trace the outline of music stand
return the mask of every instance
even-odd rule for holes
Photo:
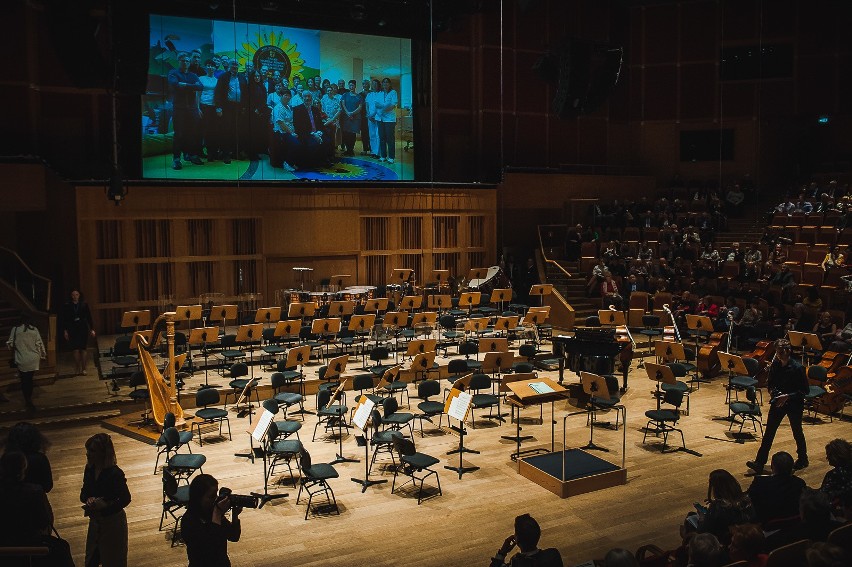
[[[362,486],[362,493],[365,493],[368,487],[379,484],[386,483],[387,479],[381,479],[373,480],[369,479],[369,447],[370,439],[368,431],[368,422],[376,403],[366,395],[362,394],[358,399],[352,420],[356,427],[362,430],[363,435],[356,435],[356,441],[359,446],[363,446],[365,450],[365,474],[364,479],[351,478],[352,481]]]
[[[670,362],[674,362],[678,360],[686,360],[685,350],[682,343],[670,341],[661,340],[655,342],[655,355],[657,359],[666,363]]]
[[[418,329],[421,329],[424,335],[431,335],[433,330],[434,330],[437,322],[437,313],[428,311],[426,312],[421,312],[413,314],[412,319],[412,328],[418,333]]]
[[[422,308],[423,298],[422,296],[404,296],[400,302],[400,308],[404,310],[412,312],[418,310]]]
[[[744,363],[742,357],[736,355],[723,352],[717,352],[721,366],[721,367],[729,372],[729,377],[734,375],[747,376],[749,375],[748,370]]]
[[[529,296],[540,296],[540,306],[544,306],[543,299],[545,295],[551,295],[553,292],[553,284],[535,284],[531,286]]]
[[[269,475],[272,471],[268,469],[268,447],[276,440],[268,438],[268,432],[275,415],[264,409],[256,426],[250,433],[250,438],[252,441],[252,458],[257,452],[262,456],[264,467],[263,471],[264,477],[264,490],[262,494],[254,492],[249,493],[253,496],[259,499],[259,504],[258,509],[260,509],[268,502],[275,499],[287,497],[289,493],[277,494],[269,494],[268,489],[268,485]],[[259,449],[255,450],[253,446],[254,439],[262,445]]]
[[[503,311],[503,304],[506,302],[511,302],[512,294],[512,289],[508,288],[499,288],[495,289],[491,292],[490,303],[499,303],[501,314]]]
[[[788,339],[792,347],[801,347],[802,362],[806,366],[808,365],[810,356],[807,350],[816,351],[820,351],[824,349],[819,338],[816,334],[810,333],[792,331],[788,331]]]
[[[489,320],[487,317],[480,317],[478,318],[469,318],[466,322],[465,320],[464,331],[467,333],[473,333],[478,336],[486,332]]]
[[[276,324],[274,333],[274,337],[279,340],[288,344],[291,344],[293,340],[298,340],[301,327],[301,321],[296,319],[292,320],[279,320]]]
[[[150,310],[138,310],[134,311],[127,311],[123,313],[121,324],[121,328],[128,328],[133,327],[134,331],[138,331],[140,327],[148,326],[151,322],[151,314]]]
[[[210,316],[211,319],[219,319],[222,321],[222,325],[223,334],[227,334],[227,320],[237,320],[237,305],[232,305],[217,305],[211,307]]]
[[[191,359],[191,349],[193,345],[200,345],[205,362],[205,388],[210,387],[208,380],[208,357],[207,344],[211,338],[218,339],[218,327],[202,327],[190,329],[190,335],[188,339],[188,346]],[[214,385],[213,387],[219,387]]]
[[[478,280],[483,279],[487,276],[488,270],[487,268],[470,268],[467,277],[468,281],[473,280]]]
[[[460,295],[459,302],[459,307],[467,307],[468,311],[468,315],[469,317],[473,307],[479,306],[481,299],[481,292],[475,291],[477,292],[465,292]]]
[[[313,318],[317,309],[317,304],[314,302],[295,302],[289,304],[288,311],[288,318],[297,318],[302,319],[309,318]]]
[[[384,315],[382,323],[382,328],[389,330],[394,336],[394,354],[395,362],[398,358],[398,340],[401,329],[407,327],[408,321],[408,313],[404,311],[389,312]]]
[[[625,326],[625,319],[624,312],[620,311],[615,311],[607,309],[598,310],[598,316],[602,326]]]
[[[428,295],[427,306],[430,309],[434,309],[438,311],[441,311],[445,309],[450,309],[452,306],[452,299],[450,295],[434,294],[436,295]]]
[[[494,326],[495,332],[504,332],[507,340],[509,336],[509,333],[517,328],[520,320],[520,316],[514,315],[516,316],[498,316],[495,322]]]
[[[672,370],[666,365],[646,362],[645,367],[646,373],[649,379],[656,382],[656,390],[655,394],[657,410],[659,410],[661,405],[661,384],[667,384],[672,385],[676,384],[676,379]]]
[[[533,327],[534,333],[536,347],[538,347],[539,343],[538,327],[546,322],[549,316],[550,310],[550,306],[546,306],[542,307],[530,307],[525,314],[521,324],[526,327]]]
[[[266,325],[273,323],[277,323],[281,317],[281,307],[266,307],[264,308],[259,308],[256,313],[255,318],[255,323],[262,323]]]
[[[356,463],[360,460],[343,456],[343,439],[342,430],[344,426],[349,430],[349,425],[345,423],[345,413],[339,416],[338,421],[338,429],[339,451],[336,455],[335,459],[330,462],[331,465],[342,463]],[[337,387],[334,391],[329,401],[329,406],[341,397],[344,389],[346,380],[342,377],[342,373],[345,371],[346,361],[348,361],[348,355],[343,355],[345,356],[340,373],[340,381]],[[330,362],[329,367],[337,361],[344,357],[338,357]]]
[[[343,285],[352,277],[351,274],[338,274],[330,276],[330,284],[336,286],[336,291],[339,291],[345,287],[347,287]]]
[[[256,387],[258,380],[258,378],[251,377],[243,389],[239,397],[234,405],[238,417],[244,417],[245,413],[249,415],[250,425],[252,422],[252,415],[254,412],[254,407],[250,400],[250,394],[252,389]],[[244,401],[247,406],[243,409],[240,408]]]
[[[528,380],[521,380],[507,383],[507,387],[512,391],[513,395],[507,397],[507,402],[521,409],[527,405],[551,403],[551,453],[555,451],[555,428],[556,422],[553,418],[555,414],[555,401],[569,396],[568,390],[548,377],[535,377]],[[509,456],[518,463],[520,468],[520,458],[522,454],[546,452],[546,449],[540,448],[520,451],[520,443],[518,443],[517,452]],[[543,420],[543,407],[542,409],[542,422]]]
[[[486,353],[491,352],[498,353],[509,353],[508,339],[501,337],[492,337],[481,338],[479,341],[479,353]]]
[[[694,335],[696,352],[697,353],[699,349],[699,338],[711,334],[714,330],[713,324],[710,318],[706,316],[686,314],[686,321],[688,330],[693,337]]]
[[[300,404],[300,409],[292,412],[298,414],[303,414],[304,421],[304,414],[312,414],[314,413],[304,408],[305,389],[304,370],[304,365],[308,363],[310,359],[311,348],[309,344],[288,349],[285,365],[285,369],[295,368],[299,368],[298,376],[299,382],[299,392],[302,397]]]
[[[507,351],[485,351],[480,371],[483,373],[491,373],[494,379],[501,382],[500,374],[510,371],[514,362],[514,355]],[[498,413],[496,417],[499,421],[505,422],[500,406],[500,398],[502,397],[498,391]],[[492,413],[485,417],[495,417]],[[484,342],[480,342],[481,349]],[[504,341],[506,339],[495,339]]]
[[[509,395],[514,393],[508,385],[513,382],[533,380],[538,376],[534,373],[509,373],[511,374],[502,374],[498,392],[505,395],[505,399],[511,410],[511,415],[510,422],[516,423],[516,435],[502,435],[501,438],[516,443],[518,454],[520,451],[520,446],[523,441],[529,440],[535,437],[531,435],[521,435],[520,417],[520,410],[525,406],[519,401],[515,400]],[[543,405],[540,405],[540,423],[543,423]],[[518,410],[517,420],[515,417],[515,409]]]
[[[437,289],[440,291],[441,288],[447,284],[449,277],[449,270],[445,269],[437,269],[433,271],[433,278],[437,283]]]
[[[387,310],[389,301],[388,298],[374,298],[366,300],[364,307],[365,312],[371,311],[375,311],[376,317],[380,313],[378,312]]]
[[[472,400],[472,395],[464,391],[468,387],[472,374],[468,374],[455,382],[445,401],[444,413],[448,414],[448,421],[451,429],[459,433],[459,447],[447,452],[447,455],[459,454],[459,463],[457,467],[447,465],[443,468],[456,472],[461,480],[463,474],[479,470],[479,466],[463,466],[463,453],[479,454],[481,452],[464,447],[464,438],[467,433],[464,423],[469,413]],[[459,427],[453,426],[450,422],[450,417],[459,420]]]
[[[314,319],[312,322],[311,333],[320,337],[321,341],[326,344],[326,359],[328,360],[330,353],[330,346],[341,329],[341,319],[337,318],[327,318],[323,319]]]
[[[236,343],[244,345],[248,348],[250,356],[250,361],[249,366],[251,373],[251,377],[253,380],[253,353],[252,342],[259,342],[262,337],[263,327],[263,323],[251,324],[241,325],[238,329],[237,335],[235,341]]]
[[[597,411],[591,398],[596,397],[602,398],[607,400],[611,399],[611,394],[606,383],[606,379],[602,376],[584,371],[581,371],[580,378],[583,390],[590,398],[590,404],[588,412],[591,417],[589,422],[590,432],[590,438],[588,444],[580,448],[588,450],[597,450],[609,453],[609,449],[596,445],[593,440],[594,425],[596,421],[595,415]],[[620,411],[619,405],[614,405],[613,409]]]
[[[329,310],[328,312],[330,316],[334,316],[342,318],[354,315],[355,305],[355,301],[349,300],[336,300],[329,303]]]
[[[304,292],[304,286],[306,282],[306,278],[310,282],[312,282],[312,276],[313,268],[305,267],[294,267],[291,269],[295,272],[296,278],[296,283],[298,283],[298,289]]]
[[[372,314],[365,314],[361,315],[352,315],[349,321],[348,330],[353,331],[360,338],[362,355],[362,364],[366,370],[366,352],[365,345],[375,323],[376,315]]]
[[[420,354],[427,352],[436,351],[437,345],[437,339],[416,339],[408,342],[405,356],[411,359]]]
[[[180,305],[176,307],[174,319],[176,321],[187,321],[188,326],[191,328],[192,326],[191,322],[195,320],[202,320],[202,307],[199,303],[195,305]]]

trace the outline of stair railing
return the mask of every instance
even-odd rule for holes
[[[13,288],[24,298],[31,303],[34,308],[39,311],[48,312],[50,308],[52,281],[46,277],[36,274],[32,270],[20,257],[16,252],[7,248],[0,246],[0,279]]]
[[[567,228],[567,225],[538,225],[537,229],[540,248],[542,258],[545,263],[552,265],[559,269],[566,277],[571,278],[572,274],[567,271],[563,266],[559,264],[556,260],[548,258],[545,247],[543,245],[542,232],[542,228],[548,227],[550,228],[554,227]]]

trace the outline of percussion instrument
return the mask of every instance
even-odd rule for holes
[[[488,268],[484,277],[480,279],[471,279],[467,284],[468,289],[474,289],[480,291],[481,293],[490,295],[493,290],[499,288],[512,288],[511,282],[505,274],[501,267],[497,266],[492,266]]]

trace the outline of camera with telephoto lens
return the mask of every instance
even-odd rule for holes
[[[219,491],[219,501],[229,496],[230,500],[230,507],[252,508],[254,509],[258,508],[259,500],[257,496],[234,494],[228,487],[221,487]]]

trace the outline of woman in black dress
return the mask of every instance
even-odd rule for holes
[[[76,364],[76,374],[85,375],[88,359],[87,346],[89,338],[96,336],[91,315],[88,304],[82,300],[79,290],[73,290],[70,295],[70,301],[63,306],[60,318],[60,325],[63,332],[63,336],[73,351]]]
[[[128,551],[128,531],[126,515],[124,509],[130,503],[131,498],[124,473],[117,465],[114,447],[109,434],[99,433],[88,439],[85,445],[87,458],[80,498],[84,505],[85,514],[90,518],[85,551],[85,567],[126,567]]]

